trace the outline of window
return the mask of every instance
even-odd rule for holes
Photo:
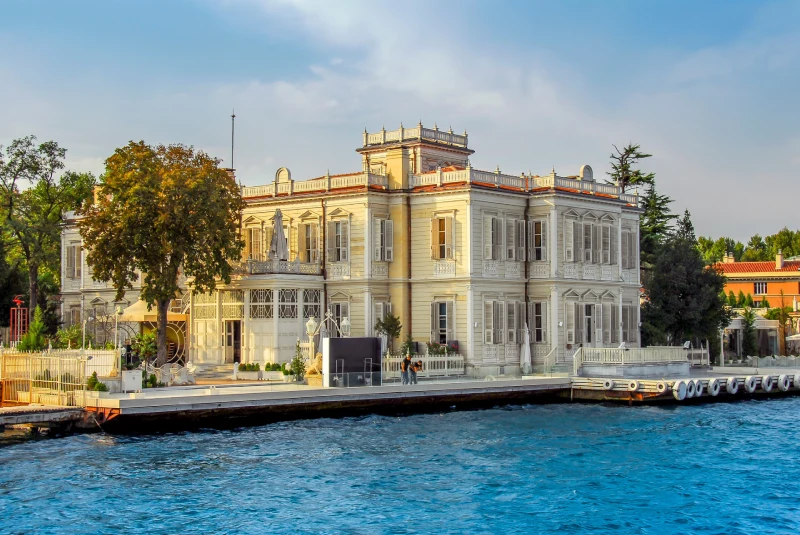
[[[534,220],[529,222],[529,260],[534,261],[543,261],[547,260],[547,222],[543,220]]]
[[[757,295],[762,295],[767,294],[767,282],[755,282],[754,285],[754,294]]]
[[[454,259],[454,244],[455,240],[454,233],[454,222],[452,217],[438,217],[431,220],[431,250],[433,259]]]
[[[484,343],[488,345],[496,345],[503,344],[504,336],[504,303],[500,301],[484,301]]]
[[[526,225],[524,220],[517,220],[517,227],[516,240],[517,252],[516,259],[519,261],[525,261],[525,248],[526,230],[525,225]]]
[[[374,242],[373,255],[373,260],[378,262],[383,261],[389,262],[393,260],[393,221],[388,219],[379,219],[377,218],[373,220],[373,238]]]
[[[610,226],[606,225],[602,227],[602,263],[607,264],[611,264],[611,232],[612,230]]]
[[[298,311],[297,296],[298,290],[294,289],[278,289],[279,300],[278,305],[279,318],[284,319],[290,319],[297,318]]]
[[[80,325],[81,319],[81,309],[80,305],[70,306],[68,319],[69,325]]]
[[[320,290],[303,290],[303,318],[306,319],[313,317],[320,321],[321,317]]]
[[[349,257],[349,221],[345,220],[333,221],[328,223],[328,233],[327,237],[328,245],[328,262],[347,262]]]
[[[593,251],[592,247],[593,241],[593,225],[590,223],[583,223],[583,261],[590,264],[593,260]]]
[[[506,248],[505,259],[512,261],[516,259],[516,221],[512,219],[508,219],[504,222],[506,226],[505,231],[505,238]]]
[[[221,309],[221,315],[222,319],[232,319],[230,320],[242,319],[244,314],[244,290],[225,290],[220,291],[222,308]]]
[[[489,260],[501,260],[503,253],[503,220],[498,217],[485,216],[484,219],[484,259]]]
[[[531,341],[534,343],[543,343],[547,342],[547,302],[532,302],[531,305],[530,323]]]
[[[453,339],[454,311],[454,302],[449,300],[444,301],[436,301],[431,303],[431,341],[440,344],[446,344]]]
[[[639,327],[638,324],[638,310],[636,306],[632,305],[622,305],[622,341],[628,343],[638,343],[638,338]]]
[[[622,230],[622,269],[638,269],[638,244],[636,238],[636,233],[629,230]]]
[[[508,344],[513,344],[522,342],[517,340],[519,315],[517,303],[509,300],[506,304],[506,339]]]
[[[345,318],[349,318],[349,303],[345,302],[336,302],[330,304],[329,309],[331,312],[336,325],[331,327],[329,334],[331,337],[336,338],[341,337],[342,333],[337,329],[337,325],[341,330],[342,323]]]
[[[72,279],[81,279],[81,274],[82,261],[81,254],[81,248],[80,244],[75,244],[75,243],[67,247],[66,252],[66,277]]]
[[[564,254],[565,262],[575,262],[576,241],[574,235],[578,227],[575,221],[567,219],[565,219],[564,228],[564,239],[565,249]]]
[[[273,290],[269,289],[250,289],[250,309],[249,313],[251,319],[269,319],[273,318]]]
[[[245,228],[245,255],[246,259],[263,260],[263,242],[262,229],[259,227]]]
[[[617,231],[612,222],[602,223],[583,223],[567,219],[565,223],[564,239],[565,243],[565,262],[579,262],[601,264],[617,264]],[[626,242],[629,246],[631,241]]]
[[[299,225],[299,230],[298,234],[300,261],[308,263],[319,263],[319,225],[316,223],[305,223]]]

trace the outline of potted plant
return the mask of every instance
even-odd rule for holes
[[[238,371],[236,375],[237,379],[242,380],[247,380],[254,381],[261,380],[262,376],[259,363],[240,363],[238,367]]]
[[[262,375],[263,380],[282,381],[284,377],[283,370],[280,363],[266,363],[264,367],[264,371]]]

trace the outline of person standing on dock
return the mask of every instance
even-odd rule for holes
[[[408,353],[401,362],[401,372],[402,384],[409,384],[409,375],[410,369],[412,362],[409,354]]]
[[[410,384],[417,384],[417,363],[413,361],[410,365],[409,369],[410,373]]]

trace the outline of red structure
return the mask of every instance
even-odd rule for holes
[[[29,322],[28,309],[22,306],[24,302],[21,295],[16,295],[13,300],[13,301],[17,307],[10,309],[10,342],[17,342],[28,332]]]

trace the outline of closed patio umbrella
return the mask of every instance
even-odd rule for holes
[[[523,374],[530,374],[532,371],[532,364],[530,346],[530,335],[528,327],[526,322],[524,330],[524,336],[523,343],[521,351],[520,364]]]
[[[273,226],[272,240],[271,241],[269,251],[269,258],[273,260],[288,260],[289,253],[287,239],[284,233],[282,219],[282,214],[279,208],[275,214]]]

